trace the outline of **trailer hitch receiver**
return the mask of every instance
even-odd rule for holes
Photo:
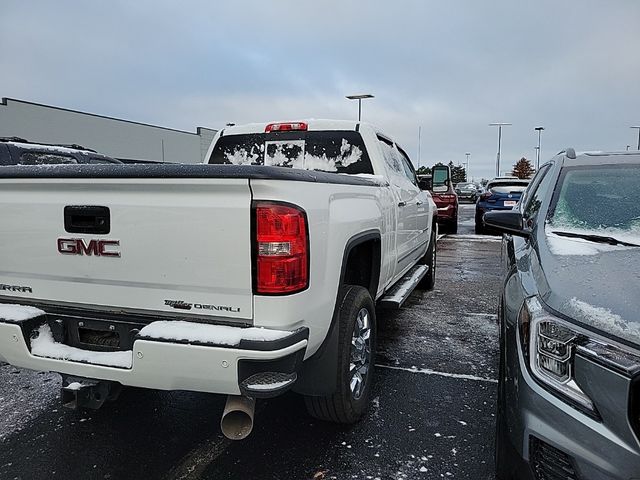
[[[63,376],[63,385],[61,391],[61,398],[64,407],[71,409],[89,408],[90,409],[98,409],[108,400],[115,400],[118,396],[122,387],[118,382],[106,381],[69,376]]]

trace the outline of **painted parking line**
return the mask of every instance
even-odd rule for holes
[[[494,379],[467,374],[461,374],[446,372],[441,372],[426,368],[410,367],[412,368],[394,366],[381,364],[374,365],[379,368],[404,371],[415,374],[420,374],[440,376],[445,377],[484,382],[491,383],[497,383],[497,379]]]

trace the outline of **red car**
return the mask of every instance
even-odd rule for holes
[[[458,229],[458,198],[451,180],[451,173],[448,166],[437,165],[432,168],[432,173],[431,178],[424,176],[425,183],[421,183],[421,188],[430,190],[433,199],[437,207],[437,220],[445,232],[456,234]]]

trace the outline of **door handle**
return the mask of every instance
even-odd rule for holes
[[[406,206],[406,202],[404,201],[402,201],[397,204],[399,205],[397,206],[402,207]]]

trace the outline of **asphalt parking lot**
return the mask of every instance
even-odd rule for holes
[[[307,417],[302,400],[294,394],[258,403],[254,431],[244,442],[228,442],[218,430],[225,397],[185,392],[158,392],[135,389],[125,390],[118,401],[97,411],[74,412],[61,408],[58,398],[60,381],[56,375],[22,371],[5,364],[0,366],[0,479],[50,479],[54,478],[113,479],[146,478],[177,479],[427,479],[450,478],[493,479],[493,447],[497,360],[496,298],[499,287],[499,238],[473,236],[473,205],[461,205],[459,234],[440,238],[436,290],[415,293],[402,311],[378,311],[379,331],[377,365],[372,406],[362,423],[348,427],[325,424]]]

